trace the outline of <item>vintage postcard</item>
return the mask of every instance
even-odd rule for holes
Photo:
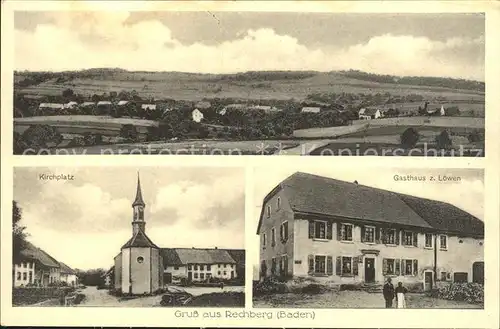
[[[62,326],[320,328],[498,328],[500,193],[500,115],[498,97],[500,86],[500,5],[485,1],[12,1],[2,1],[1,194],[1,324],[8,326]]]
[[[13,227],[13,283],[12,306],[40,307],[45,306],[146,307],[244,307],[245,260],[244,239],[244,169],[224,168],[225,169],[155,167],[119,168],[80,167],[75,168],[45,167],[14,168]]]
[[[62,154],[140,154],[263,155],[280,154],[297,155],[464,156],[483,157],[485,152],[485,13],[324,13],[282,12],[220,12],[216,11],[172,12],[159,11],[137,12],[45,11],[18,11],[14,13],[13,152],[19,155]]]
[[[343,308],[453,308],[463,309],[484,307],[484,175],[482,169],[378,169],[377,173],[323,168],[310,171],[270,170],[266,168],[256,168],[255,201],[260,200],[260,214],[256,219],[259,244],[259,260],[254,263],[254,285],[253,289],[254,307]]]

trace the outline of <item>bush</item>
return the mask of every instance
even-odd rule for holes
[[[436,298],[458,301],[464,301],[469,303],[478,304],[484,304],[484,286],[480,284],[474,283],[451,283],[451,284],[432,290],[428,292],[428,296]]]
[[[253,285],[253,295],[256,296],[260,295],[269,294],[286,293],[290,291],[285,283],[276,281],[272,279],[265,279],[264,281],[258,282]]]
[[[307,294],[319,294],[323,293],[327,290],[325,286],[324,285],[316,284],[310,284],[302,288],[302,293]]]
[[[404,148],[409,149],[414,148],[416,145],[420,137],[419,133],[413,128],[409,128],[404,131],[400,137],[401,144]]]

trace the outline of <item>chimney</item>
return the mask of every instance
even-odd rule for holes
[[[358,181],[356,180],[355,179],[354,184],[358,185]]]

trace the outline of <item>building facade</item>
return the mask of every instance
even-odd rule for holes
[[[452,205],[432,200],[423,199],[304,173],[296,173],[285,180],[269,193],[264,200],[258,231],[260,238],[260,277],[313,277],[319,281],[342,284],[367,283],[382,283],[388,277],[406,284],[413,284],[428,289],[438,281],[484,282],[484,258],[483,251],[484,225],[482,221]]]

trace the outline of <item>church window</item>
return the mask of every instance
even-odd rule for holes
[[[143,263],[144,262],[144,258],[141,256],[140,255],[137,259],[138,264],[139,263]]]

